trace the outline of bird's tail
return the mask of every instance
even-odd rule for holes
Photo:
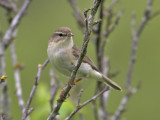
[[[107,83],[110,87],[114,88],[114,89],[122,91],[121,87],[116,83],[111,80],[111,79],[99,72],[94,70],[93,69],[90,73],[91,77],[102,82],[103,82]]]

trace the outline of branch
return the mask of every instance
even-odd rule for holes
[[[81,89],[79,93],[78,98],[77,106],[80,106],[82,94],[83,93],[83,89]],[[78,112],[79,114],[79,116],[81,120],[85,120],[84,117],[80,111]]]
[[[131,81],[133,72],[131,71],[133,71],[133,67],[135,62],[136,55],[136,51],[138,43],[139,37],[141,35],[142,31],[151,17],[150,17],[153,0],[148,0],[148,2],[146,10],[143,18],[137,31],[135,29],[135,14],[132,15],[132,27],[131,31],[132,29],[133,40],[131,52],[130,65],[129,65],[127,77],[126,84],[127,93],[126,94],[122,100],[118,109],[117,112],[116,111],[112,119],[112,120],[116,120],[121,116],[125,109],[127,102],[128,104],[129,98],[134,94],[132,93],[136,93],[139,88],[140,88],[139,85],[135,88],[131,90]]]
[[[91,102],[96,100],[96,98],[97,98],[103,94],[105,92],[109,90],[108,87],[105,87],[103,90],[96,95],[94,96],[93,97],[82,104],[77,106],[77,108],[64,120],[70,120],[81,108],[85,106]]]
[[[58,82],[58,80],[56,80],[57,78],[56,74],[54,72],[53,70],[50,70],[50,78],[51,78],[51,82],[50,82],[51,99],[50,99],[51,112],[53,110],[54,107],[54,100],[55,100],[55,96],[56,96],[59,86],[60,83]],[[57,81],[57,82],[56,82]]]
[[[103,13],[103,9],[104,5],[103,7],[104,0],[102,0],[101,7],[100,5],[99,19],[101,19],[101,22],[98,24],[97,29],[97,33],[96,31],[97,36],[95,44],[96,46],[96,52],[97,56],[98,66],[99,70],[102,71],[102,61],[103,57],[100,51],[100,46],[101,48],[100,44],[101,46],[101,34],[102,30],[103,16],[104,18]]]
[[[80,104],[81,97],[83,92],[83,89],[81,89],[79,93],[78,98],[77,106],[81,105]]]
[[[109,58],[108,57],[104,57],[103,60],[103,73],[104,75],[108,75],[110,68]],[[103,94],[103,101],[104,105],[108,105],[107,104],[109,98],[109,95],[111,91],[112,90],[109,90]],[[106,114],[108,113],[104,113]],[[107,85],[107,87],[108,87],[108,86]],[[106,110],[107,112],[107,109]],[[108,115],[106,115],[106,116],[107,116]]]
[[[23,113],[22,120],[25,120],[29,114],[29,112],[28,111],[33,98],[38,85],[40,78],[41,75],[43,70],[47,65],[49,61],[49,59],[47,59],[44,63],[43,65],[39,65],[38,68],[37,76],[35,77],[35,81],[31,92],[27,102],[27,104]]]
[[[109,87],[110,86],[106,86],[108,90],[108,91],[104,93],[101,97],[100,102],[100,106],[101,104],[99,111],[100,116],[101,120],[107,120],[108,118],[107,110],[106,107],[109,96],[110,91],[111,91]],[[103,63],[102,71],[104,72],[101,72],[105,75],[109,75],[108,74],[110,68],[109,63],[109,59],[106,57],[103,58],[103,62],[102,65]]]
[[[99,120],[98,108],[96,104],[96,101],[92,101],[93,113],[94,111],[93,115],[94,113],[94,120]],[[96,92],[97,92],[97,91],[96,90]]]
[[[135,17],[136,19],[136,13],[134,11],[132,14],[131,26],[132,24],[131,28],[132,34],[132,36],[133,38],[136,34],[136,29],[135,25],[136,27],[136,22]]]
[[[124,10],[121,10],[116,17],[114,22],[113,22],[112,26],[108,27],[107,26],[107,30],[105,34],[105,37],[109,37],[110,33],[113,32],[113,31],[116,27],[118,25],[119,21],[122,16],[124,12]],[[108,24],[108,26],[109,26],[109,25]]]
[[[138,85],[137,87],[128,92],[127,93],[122,100],[119,106],[118,110],[117,110],[112,118],[112,120],[118,120],[118,119],[124,111],[126,107],[126,105],[128,102],[131,96],[137,92],[137,90],[141,87]]]
[[[108,6],[108,10],[114,9],[112,8],[121,0],[113,0],[109,7]]]
[[[99,52],[103,57],[104,53],[105,47],[108,39],[111,33],[114,31],[118,24],[124,12],[124,10],[121,10],[117,15],[113,23],[111,21],[113,16],[112,9],[111,8],[113,7],[109,8],[108,13],[109,11],[109,16],[107,18],[106,30],[104,34],[105,39],[101,42],[100,50],[99,51],[101,52]]]
[[[22,114],[24,111],[25,106],[24,101],[22,95],[21,83],[20,80],[21,82],[20,74],[20,70],[22,66],[22,65],[17,66],[18,62],[17,64],[17,57],[15,51],[15,44],[16,43],[12,42],[10,48],[11,46],[11,55],[14,68],[14,76],[16,89],[16,93],[18,100],[19,105],[21,108]]]
[[[3,82],[1,88],[2,88],[1,92],[2,90],[1,100],[2,114],[4,114],[6,120],[9,120],[10,118],[9,114],[10,110],[10,100],[8,86],[6,82]]]
[[[1,90],[1,101],[0,99],[1,105],[1,112],[3,113],[0,113],[1,114],[3,114],[9,118],[10,106],[10,102],[9,93],[8,86],[6,82],[6,81],[7,80],[3,81],[4,82],[0,84]],[[5,74],[5,58],[4,54],[5,54],[4,48],[1,40],[0,42],[0,76],[4,76]]]
[[[139,37],[141,34],[144,28],[150,19],[154,17],[155,15],[152,16],[151,11],[153,0],[148,0],[148,2],[147,7],[145,11],[144,16],[136,33],[134,33],[135,35],[133,36],[133,40],[132,45],[131,54],[129,66],[126,80],[126,89],[129,91],[131,88],[131,83],[133,67],[135,62],[136,56],[136,52],[138,44]],[[134,27],[133,24],[134,24],[133,21],[136,21],[134,20],[135,18],[133,15],[132,19],[132,27]],[[136,29],[134,28],[132,28],[132,31]]]
[[[13,38],[13,34],[17,28],[26,11],[31,1],[32,0],[25,0],[23,5],[19,11],[13,19],[10,25],[10,26],[6,32],[2,40],[3,43],[5,48],[7,48],[10,43],[11,42]]]
[[[84,19],[85,19],[83,15],[83,13],[82,15],[80,11],[79,11],[76,1],[78,0],[68,0],[68,1],[70,4],[73,10],[75,19],[76,19],[77,23],[80,29],[81,28],[83,32],[85,28],[85,24]]]
[[[0,120],[4,120],[4,118],[3,114],[0,114]]]
[[[101,0],[94,0],[93,7],[91,8],[91,12],[89,16],[89,21],[87,18],[87,14],[88,10],[87,10],[84,12],[85,18],[86,27],[83,43],[80,56],[79,56],[78,60],[75,64],[73,70],[71,74],[71,77],[69,81],[69,85],[68,83],[63,90],[63,91],[60,95],[59,99],[57,101],[57,105],[53,111],[51,113],[47,120],[53,120],[56,116],[57,114],[58,116],[59,108],[60,110],[62,104],[65,100],[67,95],[71,89],[72,87],[73,84],[74,86],[74,80],[76,76],[76,74],[79,68],[86,53],[87,48],[89,40],[90,40],[90,36],[92,29],[92,24],[96,13],[101,2]]]
[[[9,11],[14,11],[15,13],[17,9],[15,8],[17,7],[13,7],[15,6],[10,3],[5,2],[7,1],[0,1],[0,6],[1,6]]]

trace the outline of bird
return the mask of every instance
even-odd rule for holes
[[[81,52],[81,50],[74,44],[73,39],[74,34],[72,32],[70,28],[66,27],[61,27],[57,29],[56,29],[51,36],[48,42],[48,45],[47,52],[49,60],[55,69],[64,75],[68,77],[70,77],[75,64],[76,63]],[[116,90],[122,90],[120,86],[109,78],[100,72],[91,59],[86,55],[85,55],[79,68],[76,75],[76,78],[89,78],[106,83],[108,85],[112,88]]]

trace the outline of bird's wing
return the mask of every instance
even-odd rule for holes
[[[83,59],[84,64],[85,63],[88,63],[94,70],[99,71],[98,69],[89,57],[85,55]],[[80,50],[76,45],[73,45],[72,50],[73,55],[77,58],[79,57],[81,51]]]

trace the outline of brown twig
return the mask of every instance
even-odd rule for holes
[[[76,109],[64,120],[70,120],[81,108],[85,106],[89,103],[96,100],[96,98],[100,96],[109,89],[107,88],[109,87],[105,87],[103,90],[94,96],[93,97],[82,104],[76,107]]]
[[[35,81],[32,89],[30,95],[28,99],[27,104],[23,113],[22,120],[25,120],[29,114],[28,111],[33,98],[38,85],[40,78],[42,72],[44,68],[45,68],[49,61],[49,59],[47,59],[44,63],[43,65],[39,65],[38,68],[37,76],[35,77]]]
[[[101,2],[101,0],[94,0],[93,6],[92,6],[90,15],[89,16],[89,21],[87,18],[87,14],[88,10],[87,10],[84,12],[85,18],[86,27],[83,43],[80,56],[79,56],[78,60],[75,64],[73,70],[71,74],[71,78],[70,79],[69,84],[67,84],[63,90],[63,91],[60,96],[58,100],[57,101],[57,105],[53,111],[51,113],[47,120],[53,120],[58,113],[60,108],[61,108],[62,104],[66,98],[67,95],[71,89],[73,84],[74,84],[74,80],[76,76],[76,74],[79,68],[86,53],[87,48],[89,40],[90,40],[90,36],[92,29],[92,24],[96,13]]]

